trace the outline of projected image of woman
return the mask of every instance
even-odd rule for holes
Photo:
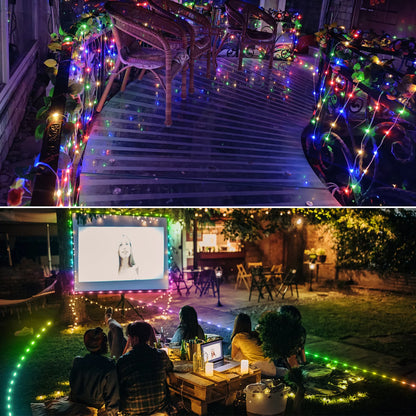
[[[119,262],[118,275],[118,280],[131,280],[139,278],[139,272],[138,267],[135,263],[133,256],[132,244],[130,240],[127,236],[123,234],[120,241],[118,249]]]

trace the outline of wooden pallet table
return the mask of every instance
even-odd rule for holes
[[[259,382],[261,378],[260,370],[256,369],[250,369],[248,374],[243,375],[237,370],[232,370],[224,373],[214,372],[214,376],[207,376],[203,373],[182,373],[174,372],[170,374],[168,382],[170,390],[172,393],[189,400],[191,404],[191,410],[198,415],[207,415],[208,405],[215,402],[224,402],[225,406],[231,404],[234,400],[237,392],[243,389],[249,384]]]

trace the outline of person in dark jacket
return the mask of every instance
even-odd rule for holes
[[[89,353],[82,357],[79,356],[74,359],[69,378],[71,390],[69,398],[72,402],[83,404],[89,407],[99,409],[104,406],[108,416],[117,416],[119,409],[119,391],[116,367],[114,360],[104,356],[108,352],[107,337],[101,328],[97,328],[87,330],[84,335],[84,343]]]

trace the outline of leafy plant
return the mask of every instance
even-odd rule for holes
[[[303,344],[304,338],[304,330],[300,322],[290,314],[283,313],[279,313],[276,311],[271,311],[262,316],[259,320],[259,333],[262,344],[262,348],[266,356],[274,360],[281,358],[285,359],[295,354]]]

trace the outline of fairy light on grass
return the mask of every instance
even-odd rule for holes
[[[47,321],[45,325],[36,333],[34,335],[32,339],[24,350],[24,352],[19,358],[14,370],[12,371],[11,376],[8,382],[8,386],[6,390],[6,416],[19,416],[13,409],[13,395],[15,391],[15,387],[18,379],[20,370],[22,369],[22,365],[26,362],[29,357],[29,355],[37,344],[39,340],[46,332],[52,325],[52,321]]]
[[[328,365],[335,364],[335,367],[341,366],[342,369],[350,371],[350,370],[362,372],[362,373],[386,380],[389,380],[393,382],[397,383],[398,381],[397,377],[392,377],[387,375],[383,373],[381,374],[375,370],[371,370],[359,367],[355,365],[352,365],[345,361],[336,360],[331,358],[326,355],[310,352],[312,351],[305,351],[305,356],[311,356],[316,359],[322,360],[328,363]],[[416,384],[407,380],[399,380],[400,384],[411,388],[412,389],[416,389]]]

